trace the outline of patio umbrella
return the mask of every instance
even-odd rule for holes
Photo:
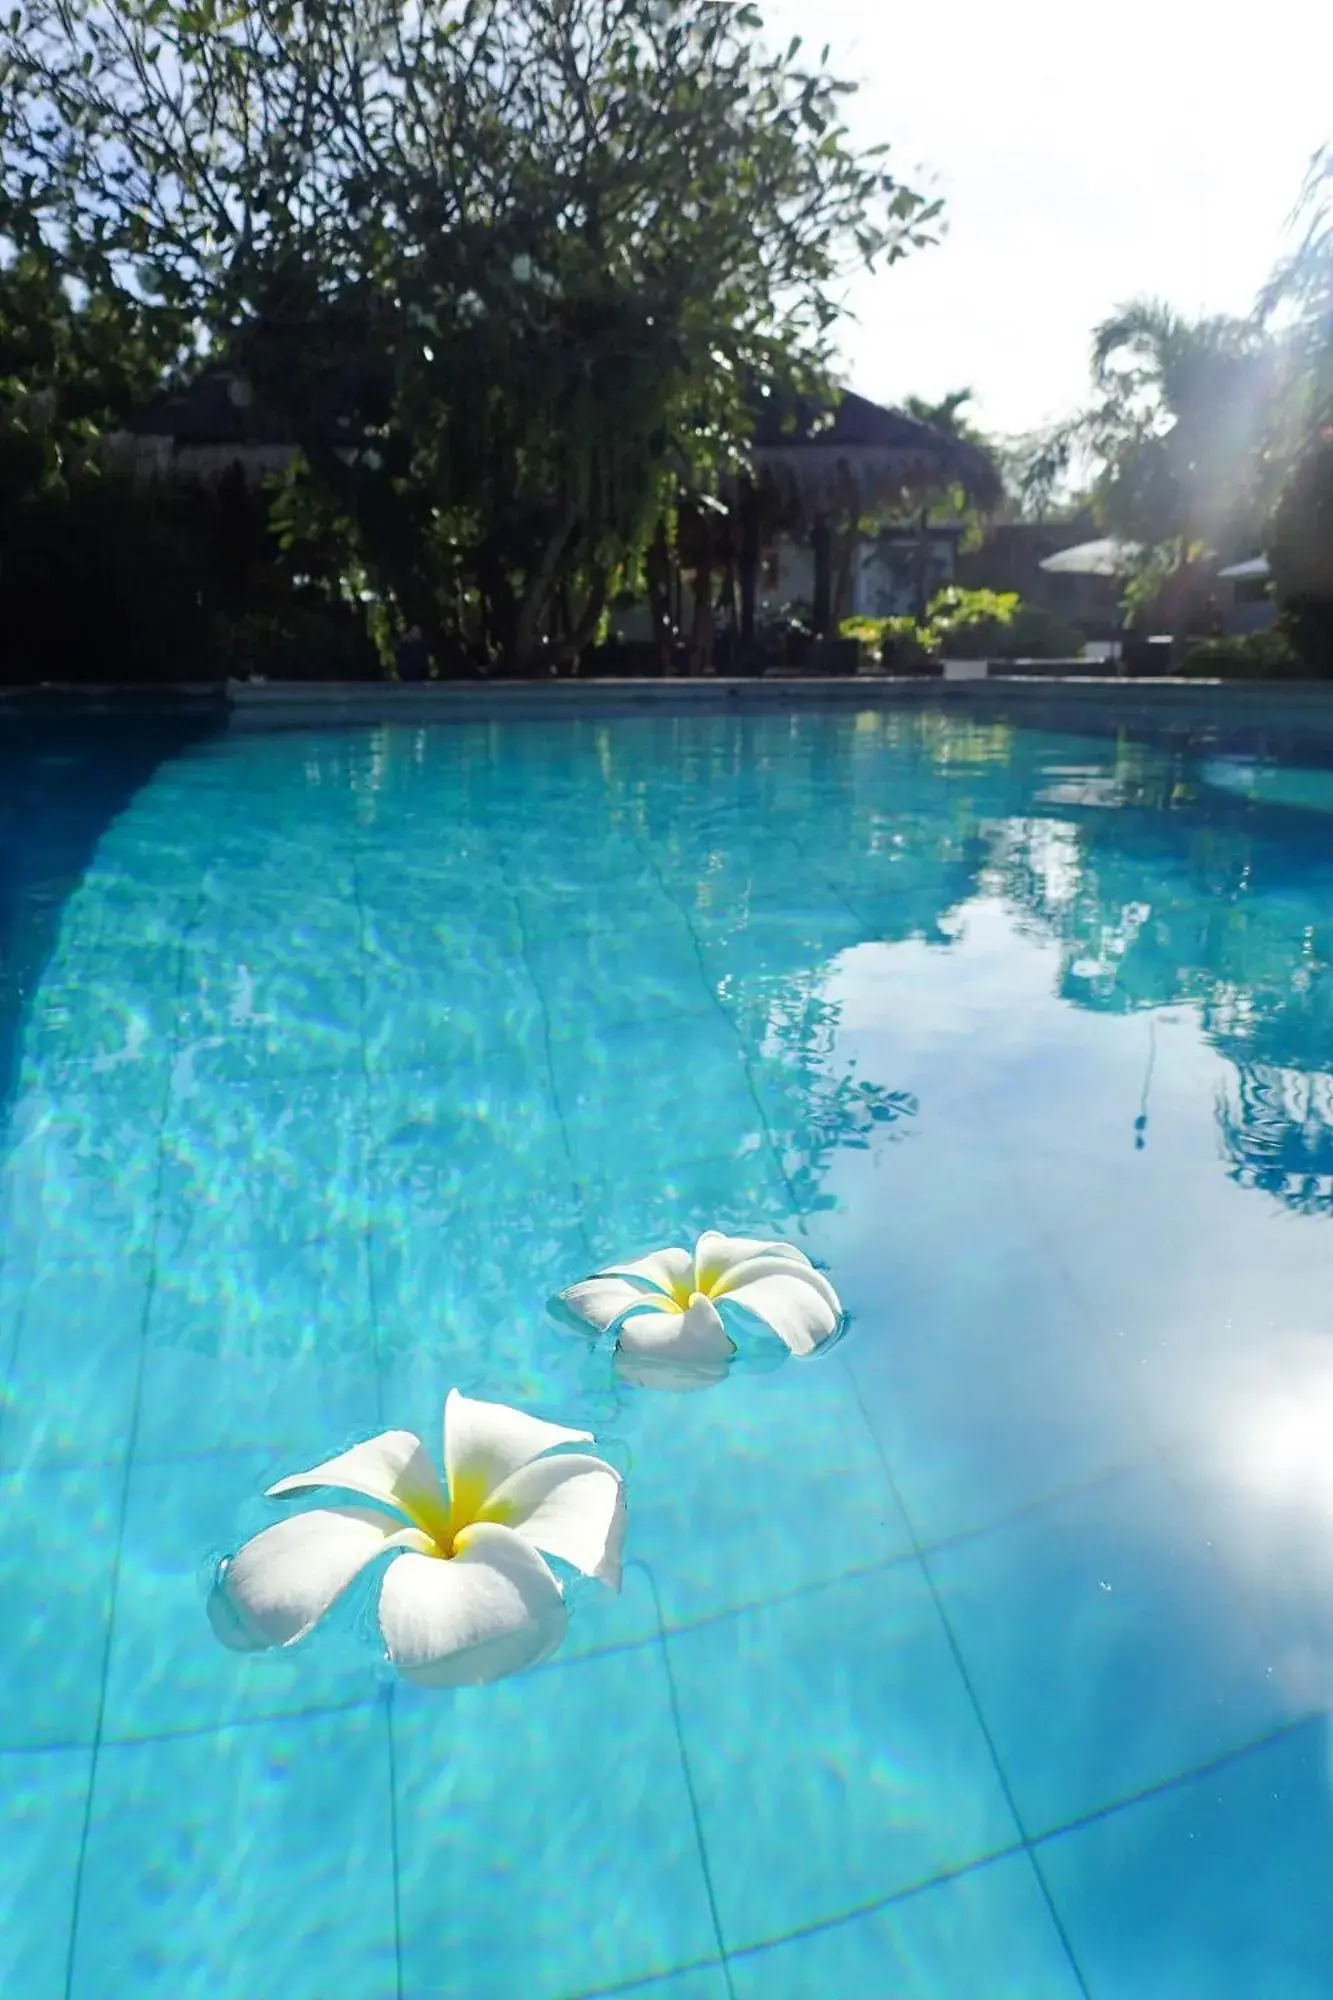
[[[1131,568],[1140,551],[1139,545],[1110,538],[1104,538],[1075,545],[1042,560],[1039,566],[1045,572],[1054,574],[1114,577]]]

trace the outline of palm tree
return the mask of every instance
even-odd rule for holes
[[[1275,327],[1281,370],[1267,442],[1270,483],[1276,493],[1266,544],[1286,630],[1308,668],[1324,676],[1333,675],[1333,148],[1331,144],[1314,157],[1293,221],[1299,235],[1294,249],[1279,267],[1259,304],[1262,317]]]
[[[986,524],[1005,497],[1006,483],[1001,454],[994,442],[962,412],[974,401],[974,390],[969,386],[952,390],[936,401],[912,394],[905,398],[902,407],[907,415],[972,448],[987,477],[969,490],[956,482],[937,495],[925,498],[916,520],[918,535],[914,606],[917,617],[923,617],[927,608],[929,561],[929,529],[941,519],[964,522],[964,548],[975,547],[984,536]]]
[[[1188,320],[1159,300],[1138,299],[1096,328],[1092,346],[1093,405],[1089,432],[1102,469],[1094,491],[1099,512],[1111,531],[1150,547],[1252,544],[1256,530],[1263,442],[1274,386],[1274,356],[1271,344],[1252,321],[1220,316]]]
[[[1332,142],[1315,155],[1291,222],[1298,235],[1294,248],[1279,265],[1259,301],[1259,315],[1264,325],[1277,325],[1282,358],[1281,395],[1271,444],[1275,455],[1290,459],[1320,430],[1333,423],[1333,146]]]

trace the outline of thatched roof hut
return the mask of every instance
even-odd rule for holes
[[[227,367],[209,367],[185,387],[165,390],[127,418],[124,428],[107,439],[108,450],[144,476],[173,476],[212,484],[238,470],[249,483],[286,468],[296,449],[286,429],[258,404],[244,376]]]
[[[974,504],[984,507],[998,503],[1002,488],[996,469],[986,455],[969,441],[847,391],[832,408],[801,398],[765,397],[761,402],[752,443],[757,477],[783,497],[797,501],[808,519],[820,513],[853,517],[951,486],[960,486]]]

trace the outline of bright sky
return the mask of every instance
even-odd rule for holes
[[[913,392],[933,397],[968,384],[976,390],[980,420],[997,431],[1021,431],[1074,408],[1085,389],[1092,326],[1135,294],[1158,294],[1186,313],[1248,310],[1274,262],[1311,155],[1333,135],[1333,7],[1328,0],[1115,0],[1111,6],[1068,0],[955,0],[937,7],[890,0],[758,0],[770,34],[802,33],[813,54],[830,42],[830,68],[863,84],[850,113],[858,138],[891,142],[890,162],[907,182],[945,195],[950,227],[942,244],[853,289],[859,323],[843,334],[849,381],[862,393],[887,403]]]

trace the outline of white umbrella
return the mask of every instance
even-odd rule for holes
[[[1270,565],[1266,556],[1262,555],[1221,568],[1217,573],[1219,580],[1236,581],[1268,579],[1271,574]]]
[[[1139,545],[1108,538],[1077,544],[1043,560],[1039,566],[1045,573],[1113,577],[1129,569],[1140,552]]]

